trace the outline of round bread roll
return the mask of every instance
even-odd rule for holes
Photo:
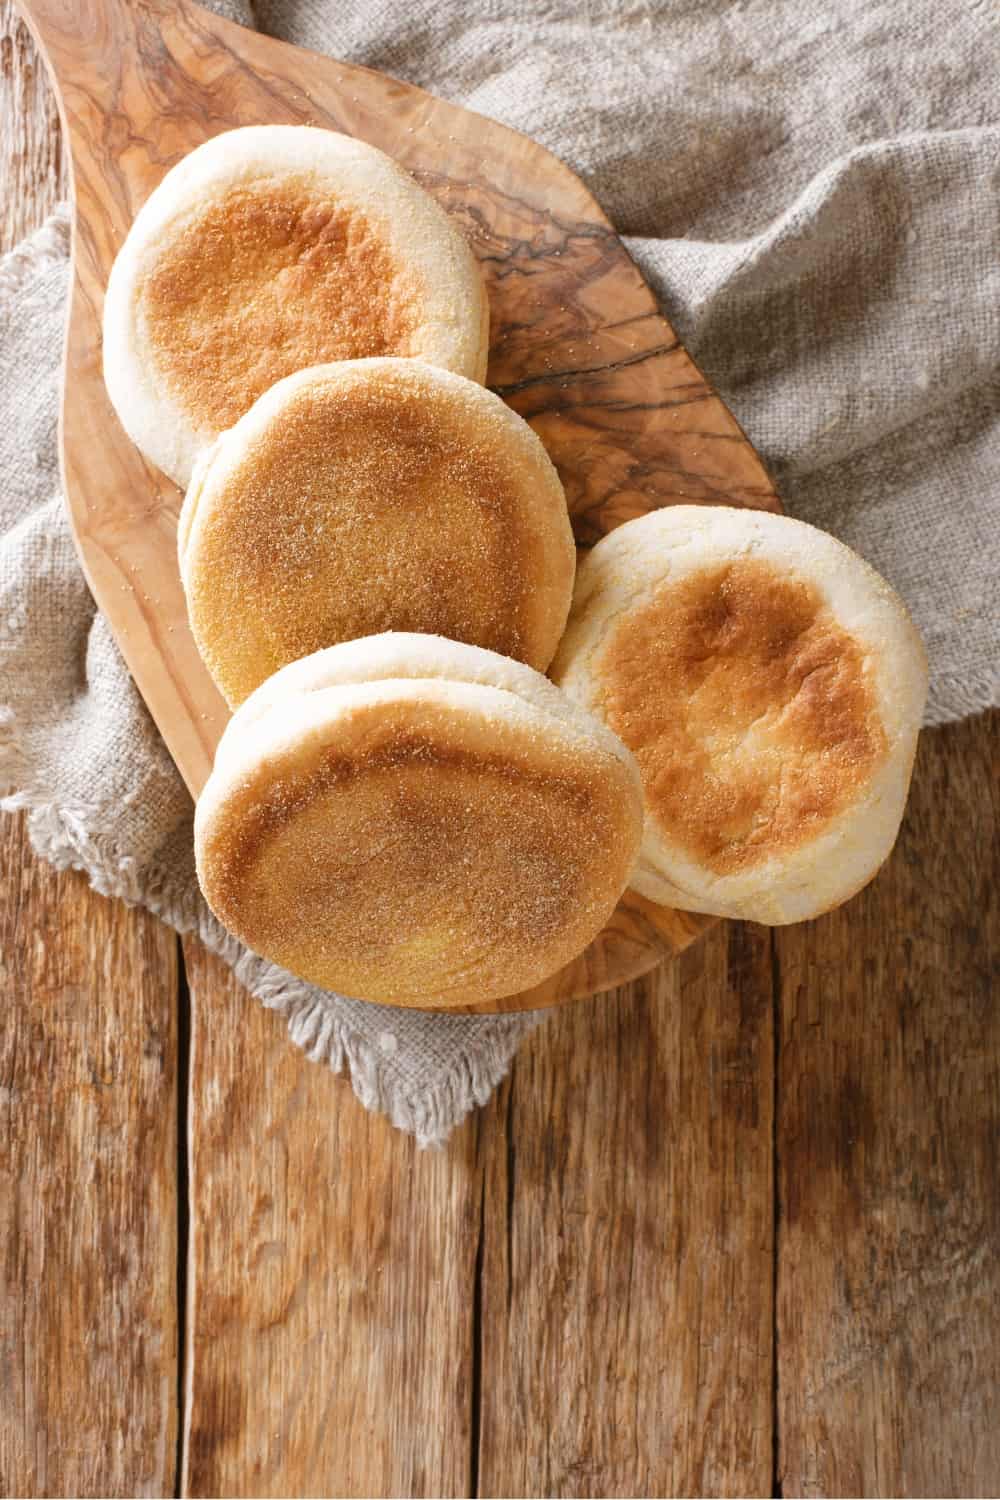
[[[393,628],[439,634],[500,652],[545,670],[555,652],[571,603],[576,557],[564,492],[539,438],[521,418],[484,387],[419,361],[384,358],[339,363],[300,372],[275,385],[199,461],[181,513],[178,554],[191,625],[202,656],[229,704],[236,705],[277,669],[324,646]]]
[[[405,1006],[453,1007],[496,1000],[535,986],[579,953],[604,926],[626,884],[641,837],[643,795],[635,763],[616,737],[530,668],[481,649],[425,635],[391,633],[330,647],[277,673],[242,706],[226,729],[195,815],[195,845],[201,890],[221,922],[256,951],[312,982],[348,995]]]
[[[187,485],[197,453],[238,419],[266,389],[295,370],[327,361],[382,355],[418,357],[473,379],[484,380],[488,347],[488,305],[481,275],[464,237],[444,211],[390,158],[369,145],[331,131],[303,126],[259,126],[225,131],[192,152],[167,173],[138,214],[111,271],[104,310],[104,376],[111,399],[126,431],[142,452],[181,485]]]
[[[632,520],[605,537],[581,563],[570,622],[551,674],[569,695],[601,717],[635,753],[642,773],[646,806],[645,837],[631,884],[642,896],[677,908],[779,925],[812,917],[843,902],[871,879],[892,848],[904,808],[927,687],[927,668],[922,643],[901,601],[885,581],[848,548],[812,526],[780,516],[726,507],[675,506]]]

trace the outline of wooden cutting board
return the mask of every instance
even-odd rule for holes
[[[246,124],[297,123],[328,127],[366,140],[399,160],[460,223],[482,265],[490,293],[492,333],[488,383],[534,426],[563,477],[578,543],[586,546],[623,521],[663,504],[701,502],[780,508],[769,477],[736,421],[688,356],[595,200],[569,168],[527,137],[399,81],[273,41],[221,19],[184,0],[21,0],[22,11],[50,67],[70,148],[74,199],[73,280],[66,344],[61,430],[64,484],[83,568],[149,709],[193,795],[201,790],[228,713],[188,633],[174,538],[182,494],[128,441],[110,405],[101,376],[101,316],[108,271],[138,207],[178,158],[218,131]],[[628,892],[608,926],[581,957],[537,989],[484,1009],[521,1009],[557,1003],[626,982],[684,947],[713,920],[660,908]]]

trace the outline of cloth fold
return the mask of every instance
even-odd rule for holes
[[[609,213],[691,351],[724,395],[776,475],[788,511],[840,535],[885,574],[907,599],[927,642],[933,671],[927,722],[943,722],[997,704],[1000,436],[1000,130],[993,95],[1000,40],[987,6],[840,0],[809,18],[796,0],[616,0],[612,3],[428,0],[331,7],[318,0],[259,0],[256,23],[281,38],[397,75],[528,131],[582,173]],[[292,1039],[312,1057],[348,1071],[360,1100],[426,1141],[441,1141],[470,1108],[486,1099],[537,1016],[449,1018],[378,1007],[321,992],[250,954],[220,928],[199,897],[193,871],[190,801],[91,598],[78,566],[59,490],[56,415],[69,226],[65,208],[0,265],[0,807],[26,810],[33,846],[56,865],[83,868],[99,891],[147,906],[181,931],[196,931],[261,1001],[285,1014]],[[248,25],[255,19],[239,0],[213,7]]]

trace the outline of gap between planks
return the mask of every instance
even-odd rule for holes
[[[189,1354],[190,1192],[191,1168],[189,1146],[191,1032],[191,1000],[182,938],[176,937],[178,984],[177,1008],[177,1242],[176,1292],[177,1304],[177,1435],[173,1494],[176,1500],[182,1495],[188,1425],[190,1369]]]
[[[771,1333],[772,1382],[771,1399],[772,1440],[771,1463],[771,1500],[779,1500],[783,1495],[780,1461],[780,1388],[778,1308],[780,1261],[781,1210],[780,1193],[779,1123],[780,1119],[781,979],[780,960],[775,932],[772,928],[768,933],[771,965],[772,1088],[771,1232],[772,1236]]]

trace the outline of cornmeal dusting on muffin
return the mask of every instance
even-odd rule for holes
[[[517,754],[460,749],[437,731],[404,724],[382,705],[372,713],[364,750],[347,753],[337,742],[283,775],[275,764],[233,792],[224,820],[205,844],[204,867],[215,910],[228,925],[277,959],[312,975],[333,963],[341,988],[376,994],[386,967],[396,976],[398,999],[443,999],[469,985],[499,991],[520,988],[574,956],[612,905],[626,877],[638,830],[623,814],[629,798],[627,770],[590,750],[539,746],[529,734]],[[286,913],[280,933],[275,931],[275,911]]]
[[[410,360],[308,373],[240,450],[237,437],[208,469],[184,543],[184,577],[195,640],[229,702],[238,703],[274,670],[328,645],[389,630],[439,635],[484,647],[544,670],[552,656],[570,599],[574,561],[565,503],[557,478],[531,430],[480,388]]]
[[[263,177],[227,190],[223,198],[202,207],[159,246],[156,262],[139,289],[138,312],[146,327],[155,360],[175,399],[199,421],[220,430],[230,427],[272,383],[301,368],[330,361],[380,355],[409,355],[420,316],[420,293],[413,272],[397,263],[376,229],[356,206],[340,203],[302,177]]]

